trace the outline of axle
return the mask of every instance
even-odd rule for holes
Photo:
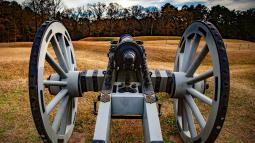
[[[109,50],[108,55],[109,60],[107,70],[87,70],[79,72],[72,72],[67,74],[71,75],[66,79],[61,79],[69,84],[67,85],[70,90],[73,97],[80,97],[85,92],[92,91],[96,92],[100,91],[108,94],[112,92],[112,89],[116,89],[116,85],[114,85],[115,82],[122,83],[119,85],[121,92],[129,92],[131,93],[138,92],[142,93],[146,95],[152,95],[156,92],[165,92],[169,94],[174,98],[178,98],[178,94],[184,94],[181,92],[185,92],[185,88],[182,87],[186,86],[193,87],[204,94],[206,86],[205,81],[198,82],[195,84],[186,84],[181,81],[188,78],[179,73],[172,72],[167,70],[153,70],[149,71],[147,67],[145,50],[143,46],[143,42],[138,41],[134,41],[130,35],[122,35],[119,41],[110,42],[112,43]],[[48,87],[50,93],[54,94],[58,93],[62,89],[58,87],[53,85]],[[60,80],[59,74],[50,75],[49,80]],[[133,82],[139,83],[138,90],[134,89],[138,86],[131,84]]]

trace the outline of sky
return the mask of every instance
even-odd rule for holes
[[[83,5],[87,5],[89,3],[103,2],[108,4],[108,3],[112,2],[116,2],[123,6],[124,7],[129,7],[133,5],[141,5],[144,7],[152,6],[156,6],[160,8],[162,5],[168,2],[172,4],[180,9],[184,4],[189,5],[194,4],[192,5],[202,4],[207,5],[205,6],[211,7],[219,4],[224,6],[232,10],[234,9],[239,10],[246,10],[251,8],[255,8],[255,0],[62,0],[65,7],[68,8],[73,8],[78,7]],[[17,1],[20,3],[21,3],[25,0],[15,0]]]

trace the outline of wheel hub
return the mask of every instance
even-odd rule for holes
[[[66,79],[67,83],[67,87],[66,87],[68,90],[68,94],[72,97],[82,97],[81,84],[80,86],[79,79],[79,73],[81,72],[77,71],[71,71],[67,73],[68,78]]]
[[[189,79],[193,78],[187,77],[185,72],[174,72],[174,75],[175,77],[173,81],[173,84],[175,84],[175,89],[172,94],[172,98],[183,98],[186,93],[186,92],[188,88],[192,88],[192,87],[198,91],[204,94],[206,89],[208,85],[206,84],[206,80],[203,80],[194,84],[190,84],[188,83]]]
[[[183,98],[183,97],[186,93],[186,89],[189,87],[191,87],[191,85],[188,85],[186,82],[188,78],[186,77],[184,72],[174,72],[174,74],[175,78],[173,82],[174,82],[175,86],[175,90],[173,91],[172,98]]]
[[[71,71],[67,73],[67,78],[65,79],[61,79],[61,77],[57,74],[53,74],[49,76],[48,80],[55,81],[61,81],[67,84],[64,85],[66,86],[59,87],[61,86],[57,86],[51,85],[47,86],[47,87],[49,91],[52,95],[55,95],[60,92],[62,88],[68,89],[68,95],[72,97],[82,97],[81,85],[79,81],[79,76],[80,72],[78,71]]]

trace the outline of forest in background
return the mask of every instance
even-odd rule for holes
[[[111,3],[107,4],[98,2],[71,9],[64,8],[62,0],[25,0],[21,5],[15,1],[10,1],[0,0],[0,42],[33,41],[34,35],[37,30],[44,21],[49,20],[59,20],[66,26],[73,40],[78,40],[85,37],[96,36],[94,37],[115,36],[120,36],[121,34],[128,33],[134,36],[164,36],[168,35],[175,36],[181,36],[187,26],[196,20],[207,20],[215,24],[224,38],[242,39],[244,40],[255,41],[255,8],[244,11],[234,10],[230,10],[224,6],[218,5],[209,8],[201,4],[188,6],[184,4],[181,9],[180,9],[169,3],[164,4],[161,8],[152,6],[150,7],[144,7],[140,5],[135,5],[128,8],[124,8],[117,3]]]

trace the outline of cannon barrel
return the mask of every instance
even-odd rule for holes
[[[115,56],[115,60],[117,64],[117,66],[121,68],[122,69],[133,69],[140,66],[142,62],[143,58],[143,47],[142,45],[137,43],[138,42],[134,40],[132,36],[128,34],[125,34],[121,36],[119,40],[114,54]]]
[[[134,51],[130,50],[129,51],[125,51],[123,55],[124,55],[123,58],[123,60],[125,64],[125,68],[130,69],[131,69],[134,64],[136,59],[136,55]]]
[[[127,41],[134,41],[134,40],[132,36],[128,34],[123,34],[125,35],[121,35],[119,41],[119,43]]]

